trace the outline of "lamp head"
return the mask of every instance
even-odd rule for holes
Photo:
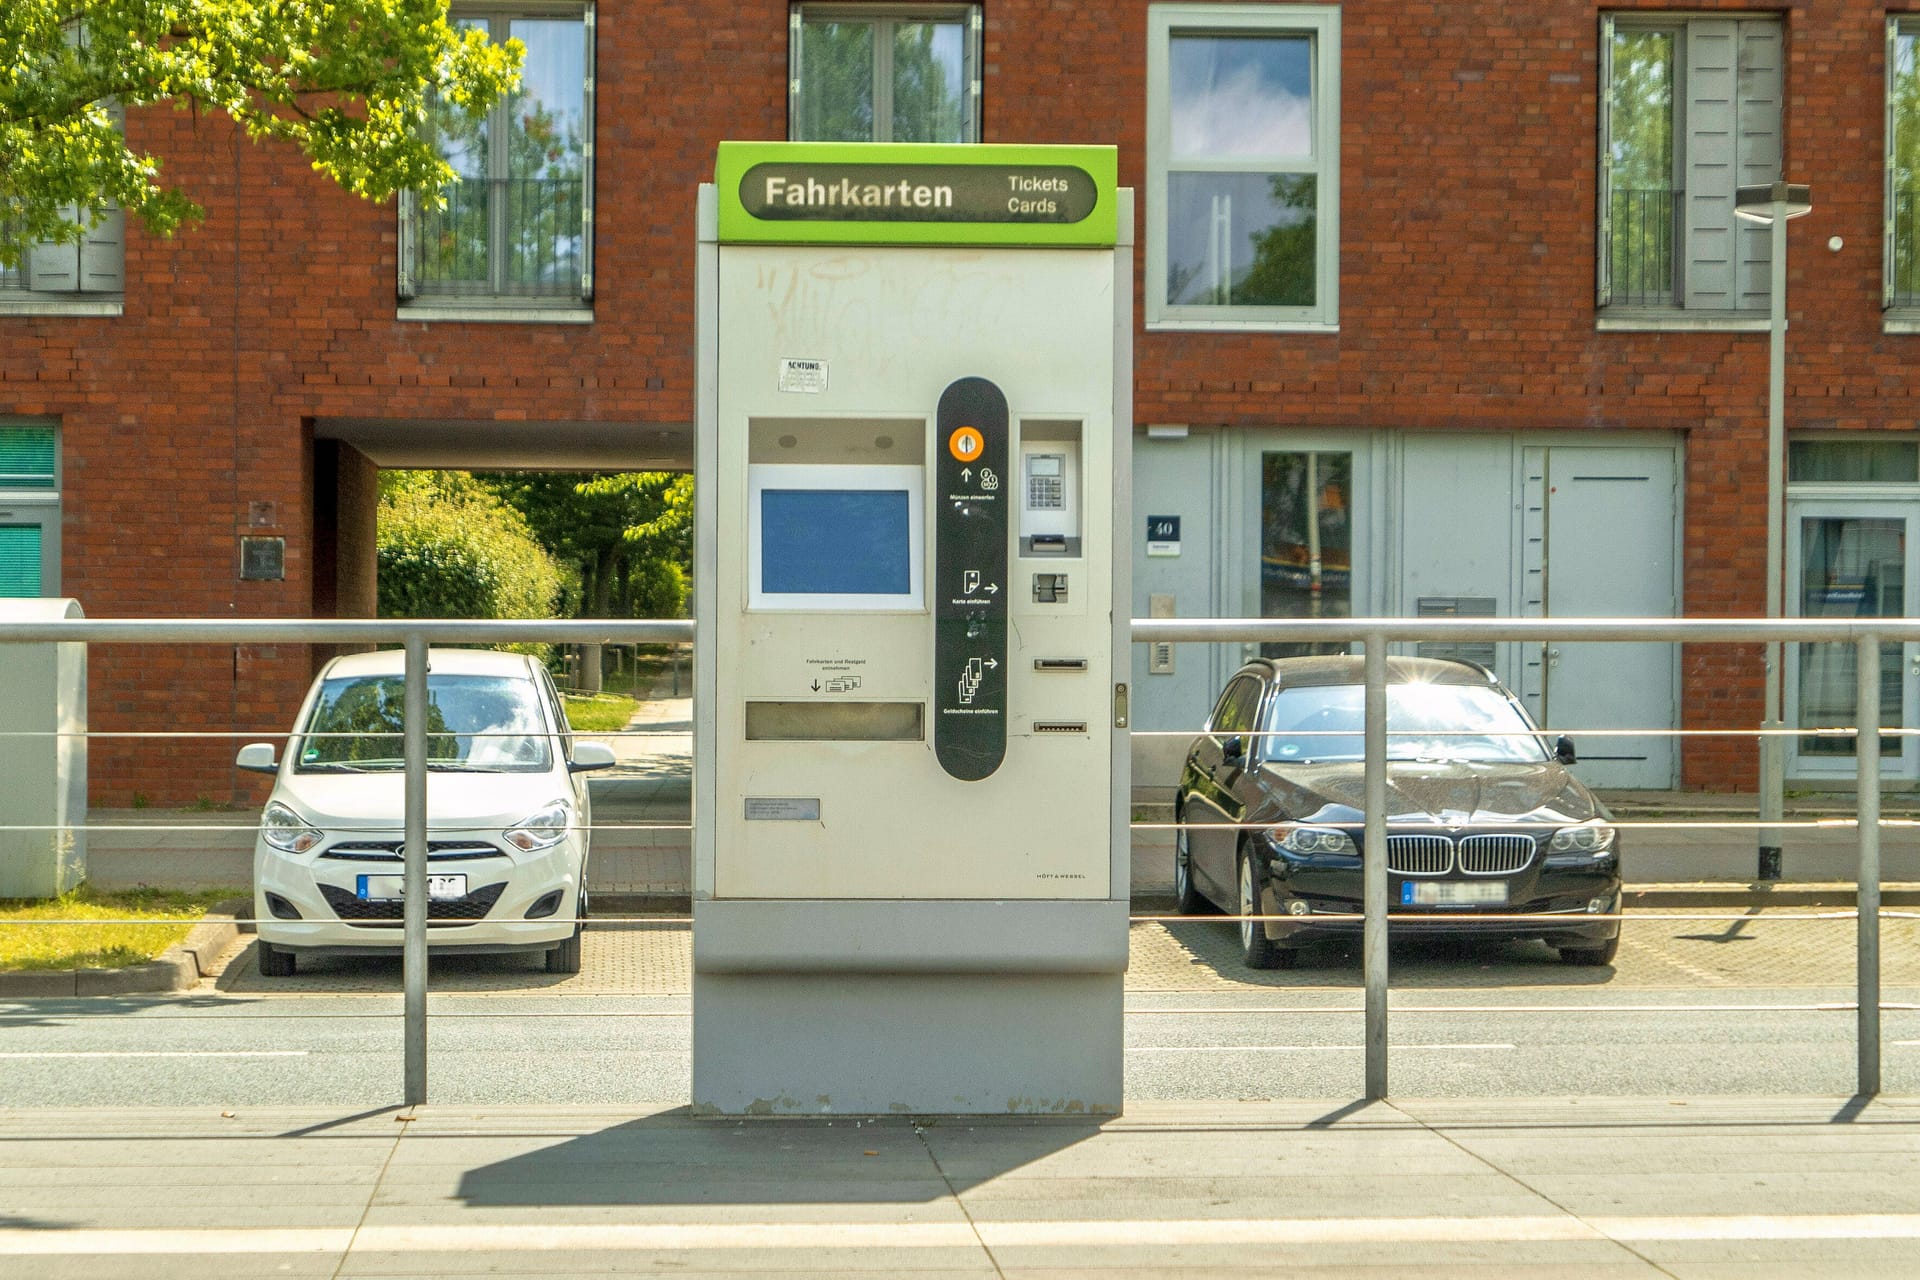
[[[1771,224],[1776,217],[1791,219],[1804,215],[1812,210],[1809,185],[1781,182],[1767,184],[1741,186],[1736,189],[1734,213],[1737,217],[1764,225]]]

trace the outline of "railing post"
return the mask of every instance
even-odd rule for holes
[[[428,890],[427,885],[427,725],[428,697],[427,644],[418,632],[408,632],[405,641],[403,721],[404,803],[403,977],[404,983],[404,1102],[411,1106],[426,1102],[426,1023]]]
[[[1388,965],[1387,878],[1387,775],[1386,642],[1382,634],[1370,631],[1364,639],[1365,821],[1363,841],[1363,972],[1365,988],[1365,1097],[1369,1102],[1386,1098],[1388,1089],[1387,988]]]
[[[1877,1096],[1881,1086],[1880,953],[1881,856],[1880,851],[1881,650],[1879,636],[1870,633],[1857,639],[1857,692],[1856,805],[1859,857],[1857,880],[1857,1095]]]

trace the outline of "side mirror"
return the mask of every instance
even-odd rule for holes
[[[235,764],[239,769],[271,775],[278,774],[279,768],[276,759],[275,747],[269,743],[254,743],[243,746],[238,752]]]
[[[569,772],[576,773],[608,768],[618,763],[611,747],[599,742],[575,742],[568,765]]]
[[[1243,759],[1246,753],[1246,743],[1242,735],[1235,734],[1226,738],[1222,743],[1223,761],[1230,763],[1237,762]]]
[[[1577,762],[1577,756],[1573,742],[1565,734],[1556,738],[1554,745],[1554,756],[1557,762],[1566,766],[1571,766]]]

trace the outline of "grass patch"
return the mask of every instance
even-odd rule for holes
[[[605,693],[598,695],[563,695],[563,702],[570,726],[576,732],[592,733],[601,732],[615,732],[625,728],[639,705],[635,698]]]
[[[246,889],[226,888],[192,892],[141,889],[107,893],[83,885],[56,899],[0,899],[0,970],[52,970],[85,967],[113,967],[144,963],[182,940],[215,902],[249,895]],[[39,920],[78,921],[140,921],[136,923],[73,923],[47,924],[13,923]]]

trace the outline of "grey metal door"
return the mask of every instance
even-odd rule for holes
[[[1673,617],[1677,611],[1675,455],[1669,447],[1583,447],[1532,447],[1525,451],[1526,530],[1529,609],[1549,617]],[[1542,652],[1544,676],[1536,712],[1545,724],[1576,739],[1581,762],[1576,771],[1591,785],[1627,789],[1665,789],[1676,780],[1674,739],[1655,733],[1614,735],[1621,730],[1662,730],[1677,727],[1677,656],[1674,646],[1657,643],[1551,643]]]

